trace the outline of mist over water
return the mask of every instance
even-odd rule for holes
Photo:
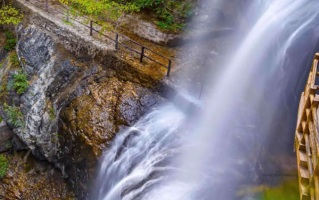
[[[201,102],[199,112],[190,116],[184,113],[172,104],[167,104],[157,107],[137,122],[135,126],[123,132],[118,134],[108,151],[104,153],[99,173],[94,199],[103,200],[205,200],[218,199],[225,200],[238,199],[237,192],[243,185],[256,184],[256,164],[261,148],[268,147],[268,154],[276,152],[278,154],[293,151],[293,143],[295,123],[298,102],[309,71],[314,53],[318,49],[319,17],[319,2],[315,0],[274,0],[272,1],[255,1],[256,5],[262,5],[260,16],[247,34],[224,66],[216,80],[207,81],[205,95]]]

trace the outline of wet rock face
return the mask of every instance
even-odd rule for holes
[[[12,129],[3,122],[0,122],[0,153],[9,151],[9,150],[13,148],[15,150],[23,150],[27,149],[27,146],[13,133]]]
[[[6,127],[5,123],[0,123],[0,152],[4,152],[9,150],[10,148],[11,150],[12,144],[11,142],[15,136],[11,129],[7,126]]]
[[[85,59],[77,58],[65,51],[63,47],[59,46],[51,35],[33,26],[24,27],[20,26],[18,30],[18,41],[16,51],[22,67],[27,74],[30,85],[27,91],[19,96],[11,87],[7,99],[0,99],[1,103],[7,102],[11,106],[16,105],[23,115],[24,127],[18,127],[8,123],[13,129],[14,134],[20,138],[37,158],[50,161],[61,170],[64,177],[68,177],[77,194],[80,199],[85,199],[90,183],[93,178],[94,168],[98,157],[122,126],[130,126],[151,107],[161,101],[158,95],[136,83],[129,82],[136,79],[126,79],[122,71],[118,73],[117,71]],[[7,77],[6,81],[12,78],[13,69],[7,62],[0,71],[0,77]],[[0,106],[0,114],[6,122],[10,122],[4,109]]]
[[[64,58],[57,54],[57,50],[51,37],[48,35],[31,27],[24,29],[20,29],[19,34],[19,38],[17,48],[17,52],[22,66],[28,75],[31,83],[29,88],[20,98],[20,109],[24,116],[25,122],[25,127],[14,128],[14,132],[23,140],[36,156],[42,159],[46,159],[53,162],[56,160],[56,155],[59,145],[57,142],[57,122],[52,115],[59,112],[62,105],[52,101],[58,99],[63,102],[68,100],[68,97],[63,97],[59,98],[58,94],[62,93],[68,86],[64,87],[60,85],[56,85],[56,93],[49,95],[48,94],[52,85],[62,72],[67,71],[71,68],[75,71],[81,71],[78,66],[72,65],[70,59]],[[76,79],[77,72],[75,73],[69,79]],[[70,82],[64,81],[65,85]]]
[[[66,161],[65,170],[67,174],[73,174],[81,184],[77,185],[85,186],[87,181],[93,179],[95,163],[98,156],[99,156],[122,126],[129,126],[136,122],[140,116],[146,112],[149,108],[161,101],[158,95],[152,93],[151,91],[131,82],[123,82],[114,77],[110,78],[104,77],[97,80],[90,80],[87,86],[87,94],[81,96],[72,101],[71,104],[66,107],[61,111],[59,129],[61,149],[60,159]],[[86,189],[85,187],[78,191],[82,193]]]

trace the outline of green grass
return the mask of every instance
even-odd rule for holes
[[[0,157],[0,178],[3,178],[6,174],[8,166],[8,161],[5,157],[1,156]]]

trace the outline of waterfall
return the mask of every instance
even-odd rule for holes
[[[158,174],[173,169],[166,165],[166,164],[179,146],[183,136],[178,135],[178,130],[185,118],[184,114],[178,110],[172,104],[168,104],[155,108],[132,127],[118,135],[113,142],[111,148],[103,154],[104,158],[100,170],[97,182],[98,190],[92,199],[111,200],[123,199],[128,200],[136,198],[145,190],[162,179]]]
[[[296,113],[300,93],[305,82],[305,78],[309,72],[312,57],[318,48],[319,18],[319,2],[315,0],[275,0],[266,2],[266,7],[249,32],[242,41],[235,54],[230,57],[221,74],[206,88],[214,88],[208,91],[201,103],[202,111],[194,116],[188,116],[180,111],[172,104],[164,105],[153,110],[138,121],[136,125],[123,132],[118,134],[108,151],[103,154],[103,160],[99,171],[94,200],[202,200],[219,199],[224,200],[237,199],[237,192],[240,187],[255,181],[256,174],[255,169],[261,147],[261,143],[266,144],[274,143],[278,144],[275,148],[269,149],[269,153],[280,152],[284,149],[294,148],[279,144],[289,137],[293,142]]]

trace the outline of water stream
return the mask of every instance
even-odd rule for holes
[[[241,42],[235,54],[230,57],[223,71],[213,83],[208,82],[208,87],[214,90],[206,90],[206,94],[201,103],[200,112],[190,116],[184,113],[172,104],[165,104],[154,109],[137,122],[135,126],[117,135],[109,150],[104,153],[102,163],[99,171],[96,190],[92,199],[108,200],[202,200],[219,199],[223,200],[238,199],[236,193],[241,186],[256,182],[256,164],[262,145],[273,143],[278,145],[274,148],[269,150],[269,155],[273,152],[281,153],[292,148],[295,122],[297,106],[301,92],[308,74],[314,53],[318,49],[319,21],[319,0],[274,0],[265,2],[263,12]],[[286,143],[287,138],[292,141]]]

